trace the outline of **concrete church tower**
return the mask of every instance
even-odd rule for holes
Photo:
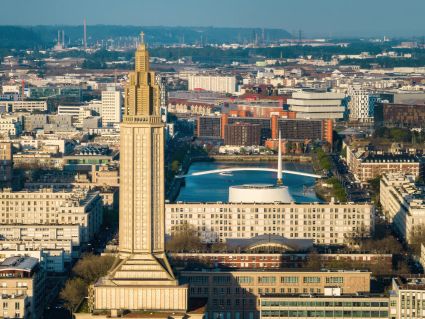
[[[170,312],[175,317],[183,316],[187,309],[188,299],[187,285],[179,285],[167,260],[164,249],[165,236],[164,207],[164,124],[161,119],[160,105],[161,99],[161,90],[154,73],[149,69],[149,55],[142,32],[141,41],[135,55],[135,71],[129,74],[129,82],[125,89],[125,108],[120,130],[121,134],[120,157],[120,200],[119,223],[119,251],[120,261],[109,275],[101,279],[90,288],[90,307],[94,313],[106,313],[112,316],[120,316],[124,311],[136,312],[141,311]]]
[[[120,215],[119,250],[122,255],[129,254],[164,254],[164,164],[164,125],[162,121],[160,112],[161,94],[160,88],[156,81],[155,73],[149,70],[149,55],[145,45],[142,41],[137,50],[135,56],[135,72],[131,72],[129,76],[129,82],[125,89],[125,105],[123,121],[120,128],[121,133],[120,140]]]

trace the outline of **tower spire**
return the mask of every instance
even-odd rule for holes
[[[277,185],[281,185],[283,184],[282,175],[282,158],[281,141],[281,131],[279,131],[278,146],[278,159],[277,176]]]

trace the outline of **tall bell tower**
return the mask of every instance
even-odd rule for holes
[[[120,127],[120,198],[119,221],[119,253],[120,261],[110,273],[92,286],[90,290],[90,307],[94,313],[109,312],[111,316],[118,316],[125,311],[151,311],[183,313],[187,310],[188,298],[187,285],[179,285],[165,255],[164,186],[164,124],[161,118],[161,89],[156,79],[155,73],[150,70],[148,50],[142,33],[140,42],[135,55],[135,70],[129,74],[129,81],[125,88],[125,106],[123,120]]]
[[[120,129],[121,133],[120,140],[120,215],[119,250],[122,255],[131,254],[164,254],[164,158],[164,124],[161,118],[160,108],[161,98],[161,90],[156,80],[155,73],[149,70],[149,54],[143,40],[144,36],[142,32],[142,43],[138,46],[135,56],[135,71],[129,74],[129,82],[125,88],[125,106],[123,120]]]

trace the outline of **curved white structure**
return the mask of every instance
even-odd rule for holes
[[[198,176],[225,172],[246,171],[261,171],[274,172],[278,172],[278,170],[273,168],[253,167],[244,167],[240,168],[230,168],[211,170],[196,172],[190,174],[182,175],[178,175],[174,177],[177,178],[181,178],[193,176]],[[315,178],[323,178],[321,177],[323,176],[314,174],[302,172],[286,170],[284,170],[280,171],[284,174],[290,174],[303,176]]]
[[[229,187],[229,203],[273,203],[277,202],[284,203],[291,203],[293,200],[289,192],[288,187],[284,186],[277,186],[269,184],[247,184],[234,186]]]

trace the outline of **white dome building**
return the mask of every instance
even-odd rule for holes
[[[288,187],[284,186],[275,185],[267,184],[247,184],[234,186],[229,187],[229,203],[273,203],[277,202],[284,203],[289,203],[293,202],[293,199],[289,192]]]

